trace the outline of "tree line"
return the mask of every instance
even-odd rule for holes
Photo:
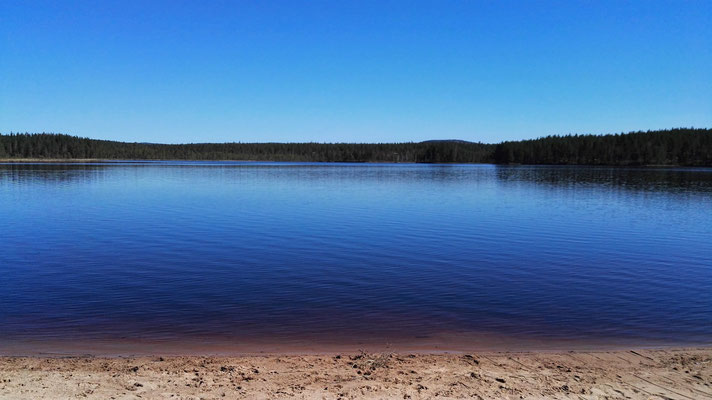
[[[241,160],[339,162],[379,162],[470,163],[491,162],[493,145],[458,141],[437,141],[414,143],[390,143],[368,144],[336,143],[220,143],[172,144],[131,143],[83,138],[60,134],[16,134],[0,135],[0,158],[75,159],[104,159],[181,160]]]
[[[494,150],[493,161],[497,163],[584,165],[672,165],[695,166],[712,166],[712,129],[679,128],[675,129],[641,132],[633,132],[625,134],[550,136],[533,140],[514,141],[499,143]]]
[[[677,129],[606,135],[582,135],[550,136],[539,139],[488,144],[453,140],[399,143],[358,144],[354,143],[217,143],[171,144],[133,143],[91,139],[61,134],[36,133],[21,133],[0,134],[0,159],[57,159],[168,160],[248,160],[271,161],[358,162],[470,163],[569,164],[604,165],[667,165],[712,166],[712,129],[681,128]]]

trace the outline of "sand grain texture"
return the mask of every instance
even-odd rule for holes
[[[0,357],[0,399],[259,399],[293,398],[314,399],[415,399],[440,398],[519,399],[712,399],[712,349],[681,350],[648,350],[552,353],[493,353],[429,355],[425,354],[349,354],[335,355],[214,357],[210,356],[140,357],[97,358],[93,357],[48,358],[44,357]]]

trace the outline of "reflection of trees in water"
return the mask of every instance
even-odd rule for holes
[[[82,164],[78,165],[66,164],[59,165],[55,164],[5,164],[0,166],[0,184],[4,181],[9,181],[15,183],[21,183],[44,182],[49,183],[54,182],[58,183],[67,182],[84,182],[93,181],[104,176],[106,172],[106,168],[110,168],[110,165],[90,165]]]
[[[712,169],[627,168],[611,167],[550,166],[496,166],[496,176],[498,181],[505,184],[529,184],[542,186],[566,188],[601,187],[624,190],[641,191],[698,192],[712,194]]]
[[[523,166],[432,164],[428,165],[364,164],[265,164],[259,163],[225,164],[203,163],[173,164],[167,163],[144,164],[0,164],[0,183],[9,181],[21,183],[42,182],[87,182],[105,178],[110,174],[145,171],[163,176],[169,176],[190,182],[192,180],[217,179],[227,182],[246,179],[297,181],[337,181],[346,184],[386,184],[433,183],[453,185],[487,182],[508,185],[531,185],[541,188],[566,188],[570,189],[597,188],[636,191],[663,191],[712,195],[712,169],[595,167],[579,166]]]

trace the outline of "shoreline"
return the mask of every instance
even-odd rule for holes
[[[158,162],[247,162],[260,163],[264,162],[275,163],[308,163],[331,164],[382,164],[425,165],[429,164],[440,165],[484,165],[507,166],[548,166],[571,167],[575,166],[590,167],[621,168],[648,168],[652,169],[663,168],[712,168],[710,165],[657,164],[631,165],[605,164],[532,164],[510,163],[478,162],[469,162],[465,163],[451,162],[442,162],[438,163],[428,162],[398,162],[385,160],[383,161],[289,161],[261,160],[247,159],[243,160],[227,159],[202,159],[198,160],[194,159],[72,159],[28,158],[16,159],[18,158],[0,158],[0,164],[130,164]]]
[[[293,335],[259,336],[189,336],[177,338],[161,337],[106,337],[102,338],[82,337],[51,338],[47,337],[0,339],[0,356],[40,356],[52,354],[63,356],[124,357],[161,356],[206,356],[235,357],[265,355],[310,355],[351,354],[363,351],[371,353],[389,352],[423,354],[464,354],[470,352],[541,352],[596,351],[651,350],[683,348],[707,348],[712,350],[712,340],[663,341],[639,338],[605,337],[593,338],[571,338],[513,335],[479,332],[440,332],[414,336],[374,335]]]
[[[367,352],[305,355],[259,355],[235,357],[199,355],[190,356],[86,357],[0,357],[0,399],[56,399],[79,398],[99,399],[168,398],[238,398],[261,399],[283,398],[368,399],[396,398],[400,399],[451,398],[554,399],[647,398],[684,399],[712,398],[712,348],[676,348],[660,350],[573,351],[563,352],[478,352],[455,354],[419,354],[404,352]]]

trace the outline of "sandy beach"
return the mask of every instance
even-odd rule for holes
[[[0,358],[0,399],[210,399],[233,398],[258,399],[288,398],[319,399],[383,399],[467,398],[484,399],[652,399],[712,399],[712,348],[553,352],[487,352],[464,354],[352,353],[313,355],[262,355],[227,357],[205,356],[78,357],[42,356]]]

